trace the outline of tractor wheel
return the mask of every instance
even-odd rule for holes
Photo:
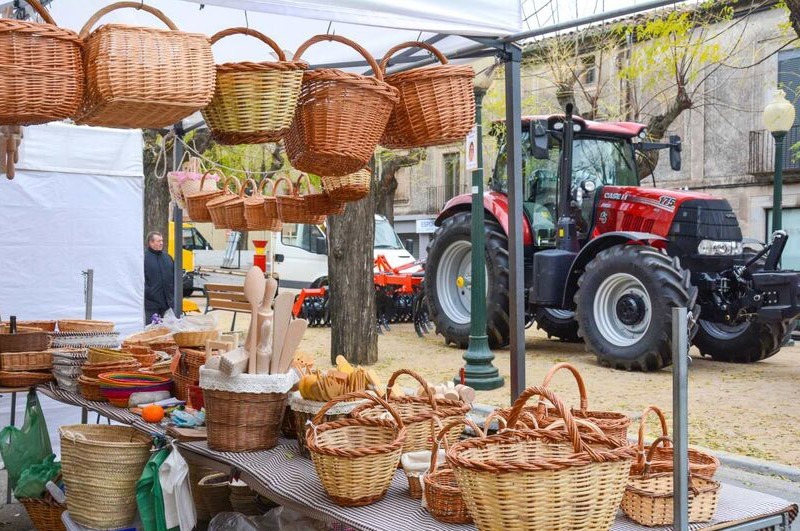
[[[571,311],[548,308],[538,308],[535,313],[535,320],[537,324],[537,328],[545,332],[549,338],[554,337],[566,342],[580,342],[581,338],[578,334],[578,325],[575,319],[575,313]]]
[[[600,363],[619,369],[650,371],[659,369],[671,363],[672,308],[686,307],[696,315],[699,310],[695,305],[697,289],[691,285],[689,272],[680,267],[679,261],[651,247],[640,245],[621,245],[602,251],[588,264],[578,282],[579,288],[575,297],[579,335],[585,340],[587,349],[595,353]],[[690,320],[689,338],[693,337],[696,327],[696,320]]]
[[[699,328],[693,342],[704,356],[708,356],[717,361],[737,363],[753,363],[770,357],[779,352],[781,348],[789,339],[796,323],[793,319],[780,322],[764,322],[755,320],[734,325],[705,321],[701,319],[699,323]]]
[[[469,277],[471,270],[471,215],[467,212],[462,212],[444,220],[428,245],[425,272],[425,291],[429,309],[429,317],[436,327],[436,331],[444,336],[446,343],[453,343],[462,349],[467,347],[470,331],[470,290],[468,286],[459,286],[457,280]],[[488,220],[484,223],[486,243],[487,316],[487,332],[490,346],[497,349],[509,343],[509,282],[507,238],[501,226],[493,220]]]

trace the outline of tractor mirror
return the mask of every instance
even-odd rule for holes
[[[530,144],[531,154],[534,158],[542,160],[547,160],[549,157],[548,141],[547,124],[546,120],[531,120],[529,124]]]
[[[327,255],[327,243],[325,238],[321,236],[316,236],[315,241],[314,251],[316,254]]]
[[[670,164],[673,171],[680,171],[682,159],[681,158],[682,144],[680,136],[676,135],[672,135],[669,137],[670,149],[669,153],[670,155]]]

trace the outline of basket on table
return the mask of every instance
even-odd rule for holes
[[[309,178],[307,174],[303,174],[299,177],[296,185],[287,177],[281,177],[275,181],[274,187],[277,209],[280,220],[284,223],[299,223],[304,224],[319,225],[325,222],[325,215],[321,215],[310,211],[306,202],[306,195],[299,195],[299,190],[300,180],[304,178],[308,180]],[[286,183],[288,190],[288,194],[278,194],[278,187],[280,183]]]
[[[372,178],[372,173],[369,168],[365,168],[352,173],[341,176],[321,176],[321,183],[324,191],[332,200],[345,202],[356,201],[361,199],[369,194]]]
[[[380,144],[391,149],[400,149],[450,144],[462,141],[474,124],[475,109],[473,79],[475,74],[471,65],[451,65],[443,54],[433,46],[425,42],[412,41],[399,44],[387,51],[380,64],[386,83],[398,89],[399,100],[392,113]],[[408,48],[421,48],[432,53],[441,64],[416,68],[393,74],[386,75],[385,71],[392,56],[397,52]]]
[[[46,498],[24,498],[19,500],[26,510],[35,530],[40,531],[67,531],[61,519],[61,514],[66,510],[65,506],[56,502],[49,496]]]
[[[90,347],[88,350],[88,363],[93,364],[100,363],[129,361],[134,358],[127,350],[111,349],[96,347]]]
[[[149,346],[154,343],[167,340],[172,342],[172,332],[168,327],[158,326],[127,336],[123,341],[123,349],[132,346]]]
[[[284,53],[272,39],[255,30],[239,27],[220,31],[209,39],[212,45],[225,37],[238,34],[254,37],[269,46],[277,56],[278,62],[233,62],[216,65],[216,85],[214,95],[209,104],[202,110],[203,116],[211,131],[213,139],[222,144],[260,144],[279,141],[285,134],[292,122],[306,64],[298,61],[287,61]]]
[[[114,331],[114,323],[110,321],[92,320],[59,320],[57,324],[59,332],[78,333],[109,333]]]
[[[345,175],[356,172],[366,166],[383,134],[390,115],[398,99],[398,90],[383,81],[383,75],[376,61],[363,47],[348,39],[335,35],[318,35],[309,39],[298,48],[293,60],[299,61],[303,53],[313,44],[326,41],[334,41],[350,46],[366,59],[374,73],[374,77],[328,68],[309,70],[305,72],[292,125],[284,138],[287,151],[292,166],[302,171],[322,175]]]
[[[225,211],[225,204],[231,201],[239,200],[242,189],[240,181],[234,177],[229,177],[223,183],[223,193],[209,200],[206,204],[210,217],[210,221],[214,224],[215,228],[227,228],[227,219]],[[235,191],[232,191],[230,187],[234,187]]]
[[[341,506],[354,507],[368,505],[382,499],[388,490],[401,457],[406,436],[406,429],[401,417],[391,404],[374,395],[362,392],[347,393],[328,402],[316,415],[306,433],[306,445],[324,489],[333,502]],[[389,413],[393,420],[378,418],[348,418],[321,423],[327,411],[338,403],[362,399],[370,400]]]
[[[207,341],[218,339],[219,335],[218,331],[214,329],[208,329],[204,330],[198,330],[175,332],[173,335],[173,339],[177,346],[182,348],[187,347],[204,347]]]
[[[277,215],[277,200],[273,197],[269,197],[270,201],[269,209],[266,207],[267,197],[264,193],[267,185],[269,185],[271,195],[274,196],[274,181],[264,176],[260,184],[256,185],[255,181],[251,181],[254,192],[251,196],[244,199],[244,213],[248,230],[257,230],[280,231],[282,227],[281,221]]]
[[[9,388],[34,386],[40,384],[46,383],[54,379],[50,371],[41,372],[29,371],[6,371],[4,370],[0,372],[0,386]]]
[[[209,176],[211,172],[205,172],[201,178],[200,183],[200,190],[192,193],[188,192],[184,192],[186,207],[189,216],[192,221],[199,222],[209,222],[213,221],[212,217],[207,205],[208,202],[223,195],[225,187],[226,179],[220,177],[216,175],[210,175],[215,183],[220,180],[222,187],[217,189],[216,184],[210,188],[205,186],[206,180]]]
[[[53,365],[53,352],[48,350],[46,351],[20,352],[6,352],[0,353],[0,370],[7,371],[25,371],[51,369]]]
[[[293,420],[292,424],[298,444],[300,454],[305,457],[310,457],[305,438],[307,427],[307,422],[308,424],[327,403],[316,401],[303,399],[299,393],[295,392],[290,396],[289,400],[290,416]],[[328,409],[322,420],[324,422],[328,422],[345,418],[357,407],[365,403],[363,400],[356,400],[349,402],[341,402]]]
[[[671,445],[671,439],[667,437],[659,437],[649,448],[642,473],[629,478],[621,504],[621,508],[627,517],[644,526],[667,526],[673,524],[674,485],[672,472],[654,473],[649,464],[654,461],[657,449],[667,444]],[[709,478],[693,474],[690,466],[688,505],[688,522],[703,522],[711,520],[716,512],[720,483]]]
[[[664,473],[674,471],[673,458],[674,450],[668,437],[669,433],[666,419],[661,409],[651,404],[643,412],[640,420],[637,446],[638,452],[636,461],[631,468],[631,476],[642,475],[648,460],[650,473]],[[693,448],[688,448],[688,454],[689,470],[691,474],[702,477],[710,478],[714,477],[720,465],[719,459],[709,453]],[[653,444],[645,446],[645,435],[647,418],[651,412],[655,414],[660,422],[661,430],[660,438],[665,440],[659,445]],[[646,455],[650,455],[650,459],[646,460]]]
[[[81,366],[82,375],[88,378],[96,378],[101,374],[106,372],[117,371],[117,372],[128,371],[132,372],[141,368],[141,364],[133,358],[126,358],[117,360],[95,363],[86,363]]]
[[[624,491],[631,462],[635,455],[635,448],[618,439],[579,431],[571,413],[553,392],[543,387],[531,387],[522,393],[513,406],[508,419],[509,426],[515,427],[527,400],[534,396],[540,396],[550,401],[565,423],[565,430],[531,429],[508,429],[491,436],[460,441],[452,445],[446,454],[447,462],[454,472],[466,504],[478,529],[524,529],[532,531],[548,531],[556,529],[607,530],[611,526]]]
[[[57,320],[17,320],[18,327],[29,329],[35,329],[46,332],[55,332]],[[9,326],[9,322],[2,322],[1,324],[5,326]],[[0,23],[6,19],[0,19]]]
[[[160,376],[129,372],[107,372],[99,375],[98,378],[101,392],[108,402],[117,407],[125,408],[129,407],[129,402],[130,396],[134,393],[147,392],[170,391],[172,388],[172,382],[169,378]]]
[[[430,450],[435,432],[435,417],[444,423],[464,418],[470,408],[470,404],[455,400],[434,398],[434,392],[420,375],[413,371],[406,369],[400,369],[392,374],[388,382],[384,399],[393,406],[402,419],[407,430],[407,434],[403,448],[403,453],[424,450]],[[407,375],[413,378],[427,391],[425,396],[415,397],[409,396],[393,397],[391,391],[396,381],[401,375]],[[352,417],[363,418],[380,418],[385,414],[385,410],[378,404],[364,404],[352,412]],[[452,430],[447,436],[449,442],[453,444],[460,434],[462,430]]]
[[[472,518],[464,500],[454,472],[450,467],[444,467],[438,470],[438,452],[440,444],[448,448],[447,435],[456,426],[469,425],[478,437],[485,437],[484,432],[467,417],[455,420],[440,428],[434,439],[433,444],[429,469],[422,477],[424,495],[423,506],[439,521],[456,524],[467,524],[472,523]]]
[[[206,35],[181,32],[162,12],[141,2],[128,1],[115,3],[102,8],[89,19],[80,32],[84,55],[86,88],[81,108],[75,117],[76,124],[131,128],[161,128],[170,126],[206,106],[213,96],[215,75],[213,57]],[[169,29],[160,29],[117,24],[105,24],[90,33],[91,28],[105,15],[120,8],[134,8],[149,12],[163,22]]]
[[[100,402],[107,402],[107,400],[101,389],[99,379],[95,377],[88,377],[82,374],[77,380],[78,388],[81,395],[88,400]]]
[[[17,327],[16,333],[11,334],[8,326],[0,326],[0,352],[34,352],[46,350],[48,348],[50,341],[47,333],[35,328]]]
[[[205,351],[185,348],[179,351],[180,358],[174,369],[171,369],[172,379],[174,383],[173,393],[178,400],[188,401],[189,397],[189,387],[193,385],[197,385],[200,379],[200,366],[204,365],[206,358]]]
[[[152,364],[156,362],[158,356],[154,350],[147,346],[139,345],[133,345],[122,348],[129,353],[135,360],[139,362],[142,368],[146,368],[152,366]]]
[[[95,425],[64,425],[59,428],[61,437],[62,473],[67,492],[67,507],[73,520],[82,525],[97,529],[112,529],[128,525],[132,522],[136,513],[136,484],[150,455],[152,437],[127,426]]]
[[[59,28],[48,12],[43,8],[38,0],[32,0],[27,3],[40,15],[44,23],[5,18],[0,19],[0,125],[32,125],[65,119],[73,116],[80,106],[84,90],[83,65],[80,40],[77,34],[71,30]]]

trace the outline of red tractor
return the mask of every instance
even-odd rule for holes
[[[761,250],[745,248],[737,218],[727,200],[701,193],[640,187],[636,152],[669,148],[672,169],[680,170],[680,139],[674,135],[667,144],[646,143],[644,125],[628,122],[599,123],[571,116],[569,108],[565,115],[522,118],[524,270],[527,326],[534,322],[549,335],[568,341],[583,341],[602,363],[616,368],[656,370],[671,363],[672,307],[686,307],[690,313],[690,337],[702,354],[725,362],[754,362],[774,355],[787,340],[800,313],[800,272],[780,270],[778,266],[787,234],[778,230]],[[461,195],[447,202],[435,222],[438,228],[428,247],[425,286],[430,318],[446,341],[465,348],[469,338],[471,249],[470,238],[470,195]],[[508,200],[506,194],[506,153],[502,144],[484,201],[486,220],[487,330],[491,347],[503,347],[509,342]]]

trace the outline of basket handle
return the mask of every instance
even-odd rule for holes
[[[365,49],[354,41],[341,36],[328,34],[318,35],[312,37],[303,43],[297,50],[292,61],[299,61],[302,54],[312,45],[320,42],[329,41],[335,41],[349,46],[354,49],[365,58],[373,72],[376,79],[383,82],[383,74],[373,56]]]
[[[243,193],[249,183],[251,192],[249,197],[261,197],[260,188],[259,184],[252,177],[248,177],[245,182],[240,193],[240,197],[242,197]]]
[[[111,12],[119,9],[128,8],[143,10],[150,13],[163,22],[171,31],[178,31],[177,27],[164,13],[157,9],[141,2],[127,1],[122,1],[107,6],[101,9],[88,20],[79,33],[80,39],[85,39],[88,35],[91,29],[102,17]]]
[[[485,437],[484,431],[473,421],[467,417],[462,417],[451,421],[447,424],[443,426],[439,418],[435,417],[431,420],[432,424],[435,421],[438,425],[439,430],[433,439],[431,458],[428,474],[432,474],[436,472],[438,461],[438,450],[441,443],[448,449],[449,446],[446,435],[454,428],[460,425],[470,426],[478,437]]]
[[[388,65],[388,63],[392,55],[401,50],[407,48],[421,48],[430,52],[444,65],[448,64],[448,59],[435,47],[428,43],[420,41],[408,41],[397,45],[388,50],[380,62],[380,70],[385,76],[385,71]]]
[[[209,170],[204,172],[201,178],[200,183],[200,191],[203,191],[203,188],[205,180],[207,176],[212,174],[212,170]],[[223,175],[223,179],[221,179],[221,184],[223,185],[223,189],[227,179],[228,178]]]
[[[399,369],[392,374],[387,384],[385,395],[388,401],[391,389],[392,389],[397,378],[402,375],[409,375],[422,385],[428,397],[433,411],[437,411],[438,410],[434,396],[434,391],[418,373],[408,369]]]
[[[38,0],[25,0],[41,17],[47,24],[56,25],[56,23],[48,11],[40,4]]]
[[[288,190],[288,196],[295,196],[296,192],[294,184],[287,176],[282,176],[274,181],[273,186],[273,193],[276,197],[279,194],[277,194],[279,183],[283,182],[287,184]]]
[[[603,459],[587,445],[583,442],[576,423],[570,411],[563,403],[554,392],[545,387],[533,386],[525,390],[516,400],[513,405],[508,420],[508,425],[515,426],[528,399],[534,396],[539,396],[548,400],[552,403],[558,414],[564,420],[567,432],[575,452],[586,452],[594,459],[602,461]]]
[[[576,367],[568,363],[558,363],[552,367],[547,373],[542,383],[542,387],[548,387],[553,377],[559,370],[566,369],[572,373],[578,386],[580,398],[579,409],[584,414],[588,408],[588,399],[584,380]],[[540,400],[538,407],[537,414],[542,418],[546,415],[544,400]]]
[[[316,425],[322,421],[326,412],[336,403],[343,402],[366,399],[370,400],[378,405],[382,406],[385,410],[391,414],[397,425],[401,430],[404,426],[402,419],[395,409],[386,401],[376,395],[360,391],[358,392],[353,392],[342,395],[327,402],[313,418],[312,423]]]
[[[300,184],[301,180],[305,179],[308,185],[308,194],[314,194],[317,192],[310,179],[310,176],[306,173],[302,173],[298,178],[296,184],[295,190],[296,194],[300,194]]]
[[[285,62],[286,60],[285,53],[280,48],[275,41],[262,33],[249,28],[240,27],[236,27],[217,32],[210,38],[210,42],[212,45],[225,37],[238,34],[246,35],[254,37],[260,40],[269,46],[277,54],[279,62]]]
[[[638,440],[638,458],[640,461],[645,458],[644,443],[647,415],[652,412],[656,414],[661,424],[662,438],[670,436],[666,419],[661,409],[654,405],[649,405],[643,412],[639,423]]]
[[[507,419],[498,412],[498,410],[495,410],[486,417],[484,421],[484,425],[483,429],[484,433],[488,432],[490,427],[491,422],[496,419],[498,422],[498,432],[502,430],[508,428]]]
[[[587,428],[591,431],[598,435],[605,436],[602,430],[594,423],[585,419],[582,419],[573,417],[574,420],[579,427],[583,427]],[[558,419],[546,427],[549,430],[554,430],[565,425],[563,419]]]
[[[275,195],[275,181],[265,176],[260,183],[258,188],[258,192],[262,197],[271,196]],[[270,186],[270,194],[265,193],[265,189],[267,184],[271,185]]]
[[[651,463],[653,456],[653,454],[659,445],[663,443],[665,447],[671,446],[672,440],[669,436],[661,436],[655,440],[648,450],[644,464],[644,468],[642,474],[643,477],[647,477],[649,475]]]

